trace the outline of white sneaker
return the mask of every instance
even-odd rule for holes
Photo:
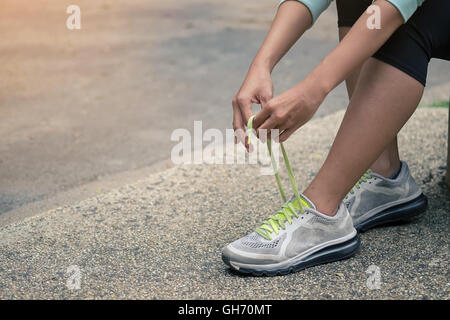
[[[318,212],[312,202],[303,195],[301,195],[304,213],[299,212],[300,208],[295,197],[284,205],[278,212],[267,220],[252,233],[226,246],[222,252],[222,260],[233,269],[239,272],[256,275],[283,275],[317,265],[347,258],[355,254],[360,244],[359,237],[347,209],[343,203],[339,206],[337,213],[331,217]]]
[[[349,211],[356,229],[359,231],[365,231],[376,226],[387,224],[395,222],[408,221],[418,216],[426,211],[427,207],[427,198],[423,195],[422,191],[413,178],[410,173],[407,163],[402,161],[400,171],[398,175],[395,179],[389,179],[384,177],[369,170],[365,173],[354,187],[347,195],[343,202]]]

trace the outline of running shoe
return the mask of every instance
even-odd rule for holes
[[[222,258],[225,264],[240,273],[256,275],[283,275],[310,267],[347,258],[355,254],[360,245],[359,235],[353,225],[351,217],[345,205],[341,203],[336,214],[332,216],[328,216],[319,212],[311,201],[305,196],[299,193],[283,144],[280,142],[281,149],[292,187],[295,195],[288,202],[282,188],[271,150],[271,143],[270,138],[267,142],[268,150],[274,167],[275,177],[284,203],[278,212],[268,218],[252,233],[226,246],[222,251]],[[249,121],[248,126],[250,131],[252,127],[253,116]]]
[[[427,207],[427,199],[411,175],[407,163],[402,160],[400,171],[396,178],[392,179],[386,178],[374,172],[369,169],[361,178],[350,191],[343,201],[351,216],[356,229],[359,231],[366,231],[371,228],[382,225],[389,224],[396,222],[404,222],[412,220],[426,211]]]

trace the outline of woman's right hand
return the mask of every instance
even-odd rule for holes
[[[260,104],[263,109],[266,103],[273,97],[273,83],[271,78],[270,69],[256,66],[252,66],[249,71],[240,89],[233,99],[232,102],[234,116],[233,117],[233,128],[236,134],[235,143],[242,142],[249,151],[249,146],[245,138],[245,126],[252,115],[252,104],[255,103]]]
[[[303,3],[296,1],[286,1],[279,6],[276,16],[264,41],[255,57],[244,82],[239,91],[233,99],[233,127],[236,134],[235,143],[241,141],[250,152],[249,147],[246,142],[245,135],[245,126],[252,114],[252,104],[256,103],[261,105],[262,109],[266,108],[266,103],[273,98],[273,85],[271,77],[271,71],[277,63],[306,30],[312,25],[312,16],[310,11]]]

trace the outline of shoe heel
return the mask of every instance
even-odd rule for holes
[[[387,209],[370,218],[362,223],[355,226],[358,232],[364,232],[372,228],[379,226],[386,225],[398,222],[409,222],[416,219],[424,213],[427,209],[428,205],[428,201],[425,195],[421,194],[421,195],[414,199],[408,202]]]

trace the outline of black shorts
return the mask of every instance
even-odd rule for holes
[[[421,83],[425,86],[427,74],[428,64],[431,58],[438,58],[446,60],[450,60],[450,0],[427,0],[419,7],[411,18],[405,24],[398,28],[385,44],[372,56],[384,62],[385,62],[406,73]],[[372,0],[336,0],[339,27],[351,27],[372,3]]]

